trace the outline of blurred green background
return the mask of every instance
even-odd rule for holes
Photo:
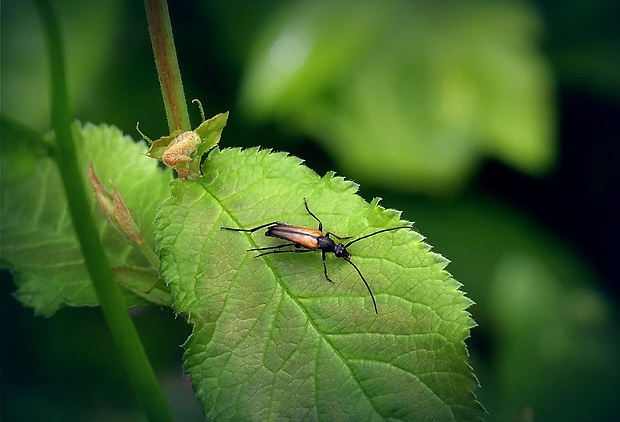
[[[208,116],[228,109],[232,113],[221,143],[222,147],[259,145],[296,154],[321,175],[330,169],[361,184],[363,198],[382,197],[384,206],[403,210],[435,249],[452,261],[448,268],[476,304],[470,309],[478,324],[468,342],[473,366],[482,386],[477,392],[492,421],[528,420],[609,420],[620,413],[617,390],[620,386],[619,281],[615,266],[620,250],[620,145],[616,127],[620,109],[620,3],[612,0],[524,1],[285,1],[172,1],[170,12],[186,95],[201,100]],[[37,318],[15,301],[9,272],[1,273],[1,415],[4,420],[144,420],[98,309],[65,309],[50,319]],[[154,139],[168,132],[141,2],[53,0],[61,20],[75,116],[82,121],[114,124],[137,139],[135,124]],[[50,129],[46,53],[37,14],[30,1],[2,0],[1,71],[2,113],[42,133]],[[135,311],[134,319],[178,420],[200,420],[201,414],[181,368],[182,348],[190,329],[171,312],[153,308]],[[199,124],[199,110],[189,107],[195,124]]]

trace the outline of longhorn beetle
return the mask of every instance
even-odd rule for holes
[[[331,253],[347,262],[356,270],[366,287],[373,302],[375,313],[378,314],[376,300],[368,283],[357,266],[350,259],[351,255],[346,248],[359,241],[384,232],[402,229],[413,229],[413,226],[400,226],[379,230],[352,240],[343,245],[342,241],[351,238],[351,236],[342,237],[330,232],[323,232],[323,225],[321,221],[309,208],[306,200],[304,197],[304,205],[308,214],[318,222],[318,230],[301,226],[291,225],[277,221],[264,224],[248,229],[221,227],[221,229],[233,231],[252,233],[262,228],[267,228],[265,236],[278,238],[290,242],[282,245],[248,249],[248,251],[261,251],[256,257],[279,253],[303,253],[321,250],[324,275],[329,282],[334,282],[328,277],[326,262],[326,254]],[[330,236],[336,237],[340,242],[336,243]],[[295,248],[291,250],[281,250],[290,246]]]

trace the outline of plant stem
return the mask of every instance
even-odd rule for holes
[[[141,242],[141,243],[137,245],[139,249],[142,254],[149,262],[155,270],[158,270],[160,265],[159,257],[157,255],[150,247],[149,245],[144,242]]]
[[[170,134],[176,130],[189,131],[191,127],[179,68],[176,53],[168,9],[166,0],[145,0],[146,15],[159,79],[167,117]]]
[[[77,158],[71,125],[72,117],[69,106],[60,31],[57,20],[52,9],[46,0],[34,0],[39,10],[48,44],[51,72],[51,96],[52,122],[55,130],[57,149],[55,156],[66,194],[69,208],[73,223],[84,257],[87,269],[92,280],[104,315],[128,374],[133,383],[142,402],[149,419],[153,421],[171,421],[172,417],[166,401],[161,391],[135,328],[127,312],[125,304],[119,288],[115,282],[112,271],[100,240],[91,212]]]

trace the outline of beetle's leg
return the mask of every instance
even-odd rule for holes
[[[290,246],[298,247],[296,244],[292,243],[286,243],[288,244],[283,244],[275,246],[264,247],[256,248],[252,248],[247,250],[248,252],[251,251],[261,251],[278,249]]]
[[[313,250],[307,249],[294,249],[292,250],[269,250],[271,251],[261,253],[255,256],[255,258],[260,257],[265,255],[283,253],[298,253],[313,252]],[[284,246],[290,246],[288,245],[281,245]],[[270,248],[273,249],[275,248]],[[261,249],[256,249],[259,250]]]
[[[348,236],[342,237],[335,234],[331,232],[328,232],[324,235],[327,237],[333,236],[339,240],[344,240],[352,238],[352,236]]]
[[[323,249],[322,252],[322,261],[324,269],[324,273],[325,277],[329,282],[333,283],[333,280],[330,279],[327,273],[326,258],[326,253]]]
[[[309,209],[306,198],[304,198],[304,204],[307,211],[318,223],[318,230],[322,232],[323,225],[322,224],[321,220]]]
[[[237,228],[221,227],[222,230],[236,231],[241,232],[248,232],[252,233],[262,228],[275,225],[279,222],[275,221],[269,223],[258,226],[253,228],[247,229]]]

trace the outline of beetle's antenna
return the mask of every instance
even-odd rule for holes
[[[248,232],[252,233],[262,228],[274,225],[275,225],[279,222],[272,222],[270,223],[264,224],[253,228],[247,229],[240,228],[220,227],[221,230],[225,230],[243,232]]]
[[[376,301],[372,291],[369,285],[365,279],[361,272],[358,268],[349,258],[344,258],[343,256],[343,259],[353,266],[361,278],[367,288],[373,302],[375,312],[378,316],[378,311]]]
[[[344,245],[345,247],[346,248],[356,242],[367,238],[381,233],[395,230],[404,229],[410,229],[414,230],[413,226],[398,226],[400,227],[395,227],[384,229],[362,236],[351,241]]]

